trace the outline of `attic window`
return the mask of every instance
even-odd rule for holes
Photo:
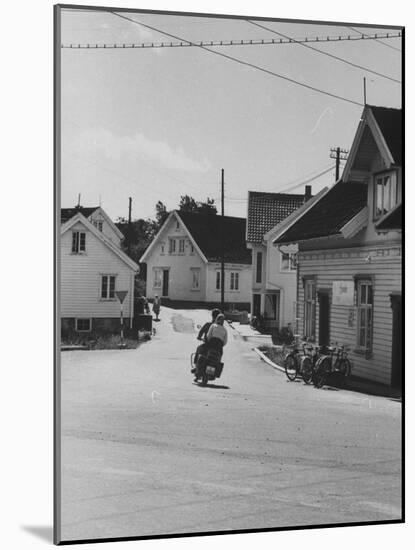
[[[101,220],[95,220],[94,219],[93,224],[98,230],[102,232],[103,230],[103,221]]]
[[[86,234],[85,232],[73,231],[72,234],[72,253],[76,254],[81,253],[86,251]]]
[[[374,206],[374,219],[378,219],[391,210],[397,203],[397,187],[396,172],[389,172],[377,175],[375,179]]]

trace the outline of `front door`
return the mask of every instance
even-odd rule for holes
[[[169,287],[169,270],[164,268],[163,273],[162,292],[162,296],[164,297],[168,297]]]
[[[392,319],[392,378],[391,382],[393,387],[400,388],[402,387],[402,375],[403,371],[402,358],[402,348],[403,344],[402,325],[401,295],[391,295]]]
[[[330,336],[329,327],[330,302],[328,293],[318,293],[319,309],[319,345],[324,346],[329,345]]]
[[[259,294],[253,294],[253,316],[257,317],[258,316],[260,315],[261,303],[261,295]]]

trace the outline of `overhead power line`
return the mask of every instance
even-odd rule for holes
[[[351,66],[365,71],[400,84],[401,81],[384,74],[354,63],[350,61],[330,53],[318,49],[305,43],[292,39],[292,38],[273,29],[258,23],[251,20],[245,20],[250,24],[258,27],[273,33],[279,36],[292,41],[292,42],[316,52]]]
[[[203,50],[222,57],[240,64],[260,71],[264,73],[287,81],[315,92],[322,94],[362,107],[364,106],[361,102],[355,101],[336,94],[331,93],[301,82],[259,66],[255,64],[247,62],[229,55],[211,49],[194,42],[181,38],[149,25],[143,23],[114,11],[109,11],[114,15],[121,18],[159,33],[174,39],[184,41],[188,43],[191,43]]]
[[[303,180],[300,182],[281,190],[277,190],[273,192],[270,192],[263,195],[264,198],[273,198],[276,193],[286,193],[295,189],[299,187],[307,184],[326,174],[335,168],[335,165],[331,165],[327,168],[326,168],[313,176]],[[245,198],[230,197],[226,200],[233,202],[245,202],[249,199]]]
[[[350,41],[373,40],[379,37],[386,39],[400,37],[401,33],[395,34],[388,33],[383,35],[361,35],[333,36],[309,37],[294,39],[295,38],[265,39],[220,40],[213,41],[187,42],[180,41],[178,42],[156,42],[134,43],[62,43],[60,48],[69,49],[137,49],[160,48],[195,47],[199,46],[219,47],[242,46],[277,45],[312,43],[316,42],[321,43],[333,43],[341,41]]]
[[[376,37],[375,40],[379,43],[389,48],[397,51],[401,53],[402,51],[401,49],[386,43],[379,39],[385,37]],[[358,33],[363,37],[368,36],[366,33],[364,33],[353,27],[346,27]],[[399,37],[401,37],[401,32],[400,35]]]

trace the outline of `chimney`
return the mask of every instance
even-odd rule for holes
[[[306,202],[311,198],[312,194],[311,195],[312,190],[312,186],[310,185],[306,185],[305,188],[304,202]]]

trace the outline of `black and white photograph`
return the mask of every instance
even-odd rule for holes
[[[328,11],[324,21],[270,16],[205,13],[155,10],[137,3],[137,8],[70,5],[54,6],[55,389],[55,457],[54,540],[55,544],[251,533],[334,527],[356,527],[404,523],[403,402],[405,397],[403,273],[404,133],[404,71],[405,27],[373,15],[373,21],[339,20]]]

